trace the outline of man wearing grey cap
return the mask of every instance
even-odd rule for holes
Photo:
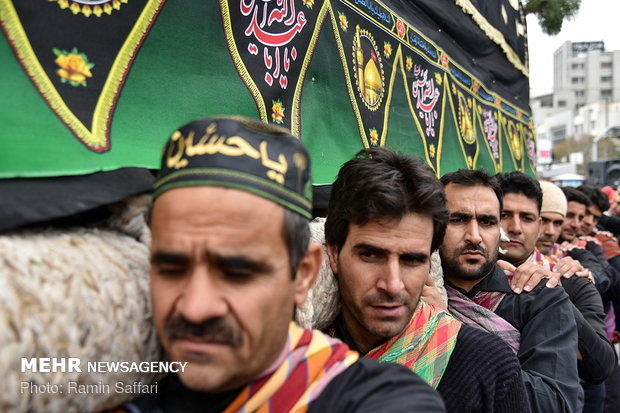
[[[284,129],[242,117],[219,117],[192,122],[174,132],[164,148],[161,171],[156,184],[150,225],[152,233],[151,262],[151,295],[154,324],[167,356],[171,361],[188,362],[184,371],[160,381],[157,393],[143,396],[123,407],[128,411],[273,412],[306,411],[444,411],[443,403],[435,392],[407,369],[396,365],[381,365],[371,360],[362,359],[344,344],[317,331],[304,329],[292,322],[294,308],[303,303],[320,267],[322,251],[320,245],[309,242],[309,222],[311,207],[310,159],[304,145]]]

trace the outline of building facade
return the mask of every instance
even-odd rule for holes
[[[554,68],[553,91],[549,94],[531,98],[531,104],[538,140],[551,142],[552,147],[568,138],[583,139],[588,136],[600,137],[607,133],[620,136],[620,128],[616,134],[613,127],[620,127],[620,50],[606,51],[603,41],[587,42],[572,42],[568,41],[554,52]]]

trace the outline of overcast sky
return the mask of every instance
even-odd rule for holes
[[[562,31],[556,36],[549,36],[543,33],[536,18],[531,15],[527,16],[530,65],[530,93],[532,97],[551,92],[553,79],[553,53],[566,41],[578,42],[583,41],[604,41],[606,50],[620,50],[620,0],[582,0],[578,15],[571,20],[565,20],[562,27]]]

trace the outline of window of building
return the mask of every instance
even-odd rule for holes
[[[601,63],[600,67],[603,68],[611,68],[612,66],[612,62],[601,62]]]
[[[608,98],[612,96],[612,90],[610,89],[603,89],[605,90],[601,90],[601,98]]]
[[[612,77],[610,76],[602,76],[600,79],[600,81],[604,83],[606,82],[610,82],[612,81]]]
[[[552,142],[554,143],[558,143],[564,140],[566,136],[566,128],[564,127],[557,127],[559,128],[554,128],[551,130],[551,134]]]
[[[564,100],[558,100],[557,105],[559,108],[563,108],[566,107],[566,101]]]
[[[583,90],[577,90],[576,92],[575,90],[575,95],[577,98],[584,97],[585,93]]]

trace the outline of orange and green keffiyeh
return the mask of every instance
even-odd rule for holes
[[[310,404],[316,400],[328,383],[339,374],[358,360],[360,354],[349,349],[347,345],[316,330],[303,329],[291,322],[289,328],[286,357],[275,369],[250,383],[226,409],[224,413],[243,412],[256,412],[260,413],[275,412],[306,412]]]
[[[366,356],[382,362],[391,362],[400,364],[405,366],[414,372],[435,389],[438,386],[456,344],[456,338],[462,324],[447,312],[439,309],[420,300],[418,305],[408,325],[400,335],[394,337],[382,345],[370,351]]]

